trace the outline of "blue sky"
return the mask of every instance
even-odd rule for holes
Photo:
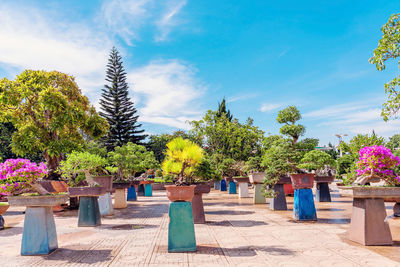
[[[188,129],[187,120],[198,119],[209,109],[215,109],[219,101],[225,96],[232,114],[243,122],[250,116],[258,126],[267,133],[276,134],[280,129],[275,119],[278,111],[288,105],[296,105],[303,114],[302,124],[306,126],[306,137],[320,138],[320,145],[338,142],[335,133],[346,133],[351,136],[358,133],[370,133],[374,129],[377,134],[387,137],[400,132],[400,123],[397,119],[385,124],[380,117],[380,108],[385,99],[383,84],[398,74],[398,68],[392,63],[383,73],[367,62],[381,35],[380,29],[392,13],[399,12],[400,1],[301,1],[162,0],[56,1],[6,1],[0,1],[0,76],[12,79],[25,68],[61,71],[75,76],[80,87],[96,106],[104,80],[106,59],[112,46],[116,46],[122,54],[130,85],[131,94],[139,111],[140,119],[147,133],[170,132],[177,129]]]

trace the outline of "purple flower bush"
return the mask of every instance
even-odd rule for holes
[[[358,175],[367,175],[380,177],[381,179],[385,180],[387,184],[392,185],[400,185],[400,177],[394,172],[394,168],[400,164],[400,158],[393,155],[390,149],[383,146],[373,145],[375,146],[366,147],[362,148],[359,152],[359,161],[355,163],[358,168],[356,171]]]
[[[2,163],[0,163],[0,195],[11,195],[18,194],[21,190],[29,188],[40,178],[43,178],[48,173],[45,165],[42,161],[39,165],[27,159],[20,159],[9,159]]]

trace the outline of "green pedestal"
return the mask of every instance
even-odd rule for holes
[[[192,210],[191,202],[171,202],[169,209],[169,219],[170,217],[168,236],[168,252],[181,252],[196,251],[196,243]]]
[[[97,226],[101,225],[101,216],[99,208],[98,200],[98,196],[84,196],[80,197],[79,207],[78,222],[78,227],[84,227]]]
[[[263,184],[254,184],[254,190],[253,203],[256,204],[266,204],[266,199],[262,192],[262,190]]]

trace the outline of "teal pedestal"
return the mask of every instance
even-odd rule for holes
[[[25,213],[24,228],[22,237],[21,250],[21,255],[25,256],[30,255],[46,255],[58,248],[57,236],[55,223],[52,210],[52,207],[27,207]]]
[[[196,243],[192,210],[191,202],[171,202],[169,208],[169,219],[170,217],[168,236],[168,252],[185,252],[196,251]]]
[[[220,185],[220,191],[227,191],[227,187],[226,182],[225,180],[221,180]]]
[[[214,189],[216,190],[220,190],[221,182],[219,181],[215,181],[214,184]]]
[[[97,226],[101,225],[101,216],[98,203],[98,197],[96,196],[82,196],[81,195],[79,204],[78,223],[78,227],[88,227]]]
[[[144,192],[144,196],[151,197],[152,195],[152,188],[151,184],[145,184]]]
[[[130,186],[132,187],[128,188],[127,195],[127,201],[137,201],[136,191],[135,186]]]
[[[313,189],[296,189],[294,193],[294,200],[293,213],[294,219],[298,220],[299,221],[315,221],[317,220],[317,216],[314,201],[312,190]]]
[[[237,194],[236,185],[236,183],[232,181],[230,181],[229,184],[229,194]]]

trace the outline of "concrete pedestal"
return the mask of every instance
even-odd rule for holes
[[[225,180],[221,180],[220,187],[220,191],[227,191],[227,187],[226,182]]]
[[[169,219],[170,217],[168,232],[168,252],[181,252],[196,251],[196,243],[194,227],[192,210],[192,206],[190,202],[171,202],[169,209]]]
[[[113,206],[112,201],[111,194],[107,192],[105,195],[99,196],[98,200],[100,213],[103,216],[109,216],[114,214]]]
[[[315,221],[317,220],[317,216],[314,201],[312,190],[312,189],[307,188],[305,189],[295,189],[294,196],[293,214],[294,218],[295,219],[299,221]]]
[[[316,183],[316,201],[321,202],[331,202],[331,197],[329,189],[329,184],[326,182]]]
[[[368,198],[353,198],[353,204],[351,220],[349,235],[349,239],[363,245],[392,245],[393,243],[389,225],[385,220],[387,216],[383,198],[372,199]]]
[[[263,184],[254,184],[254,190],[253,203],[256,204],[266,204],[266,199],[262,192]]]
[[[5,224],[3,216],[1,214],[0,217],[0,230],[3,230],[4,228],[4,222]]]
[[[127,195],[127,201],[137,201],[136,191],[135,186],[132,185],[132,186],[128,188]]]
[[[277,195],[275,198],[271,198],[270,201],[270,209],[273,210],[287,210],[287,206],[286,197],[283,184],[275,184],[273,188],[274,192],[278,194]]]
[[[396,217],[400,217],[400,203],[396,202],[396,203],[393,208],[393,215]]]
[[[49,207],[27,207],[25,214],[24,226],[22,238],[21,249],[21,255],[46,255],[58,248],[56,228],[52,211],[52,207],[48,206]]]
[[[215,181],[214,184],[214,189],[216,190],[220,190],[221,182],[219,181]]]
[[[202,224],[206,223],[205,217],[204,206],[202,198],[202,193],[195,193],[191,203],[192,203],[192,208],[193,220],[195,224]]]
[[[248,183],[246,182],[244,183],[238,183],[239,193],[239,198],[247,198],[251,196],[249,196]]]
[[[142,184],[138,185],[137,197],[138,196],[144,196],[145,188],[144,190],[144,186],[145,185]]]
[[[229,184],[229,194],[237,194],[236,185],[236,183],[232,181],[230,181]]]
[[[78,223],[78,227],[86,227],[97,226],[101,225],[101,216],[99,208],[98,200],[98,196],[81,196],[80,199],[79,204]]]
[[[144,192],[144,196],[151,197],[152,195],[152,185],[150,184],[145,184]]]
[[[114,208],[117,209],[122,209],[127,207],[126,195],[125,194],[125,189],[117,188],[116,190],[115,188],[114,203]]]

